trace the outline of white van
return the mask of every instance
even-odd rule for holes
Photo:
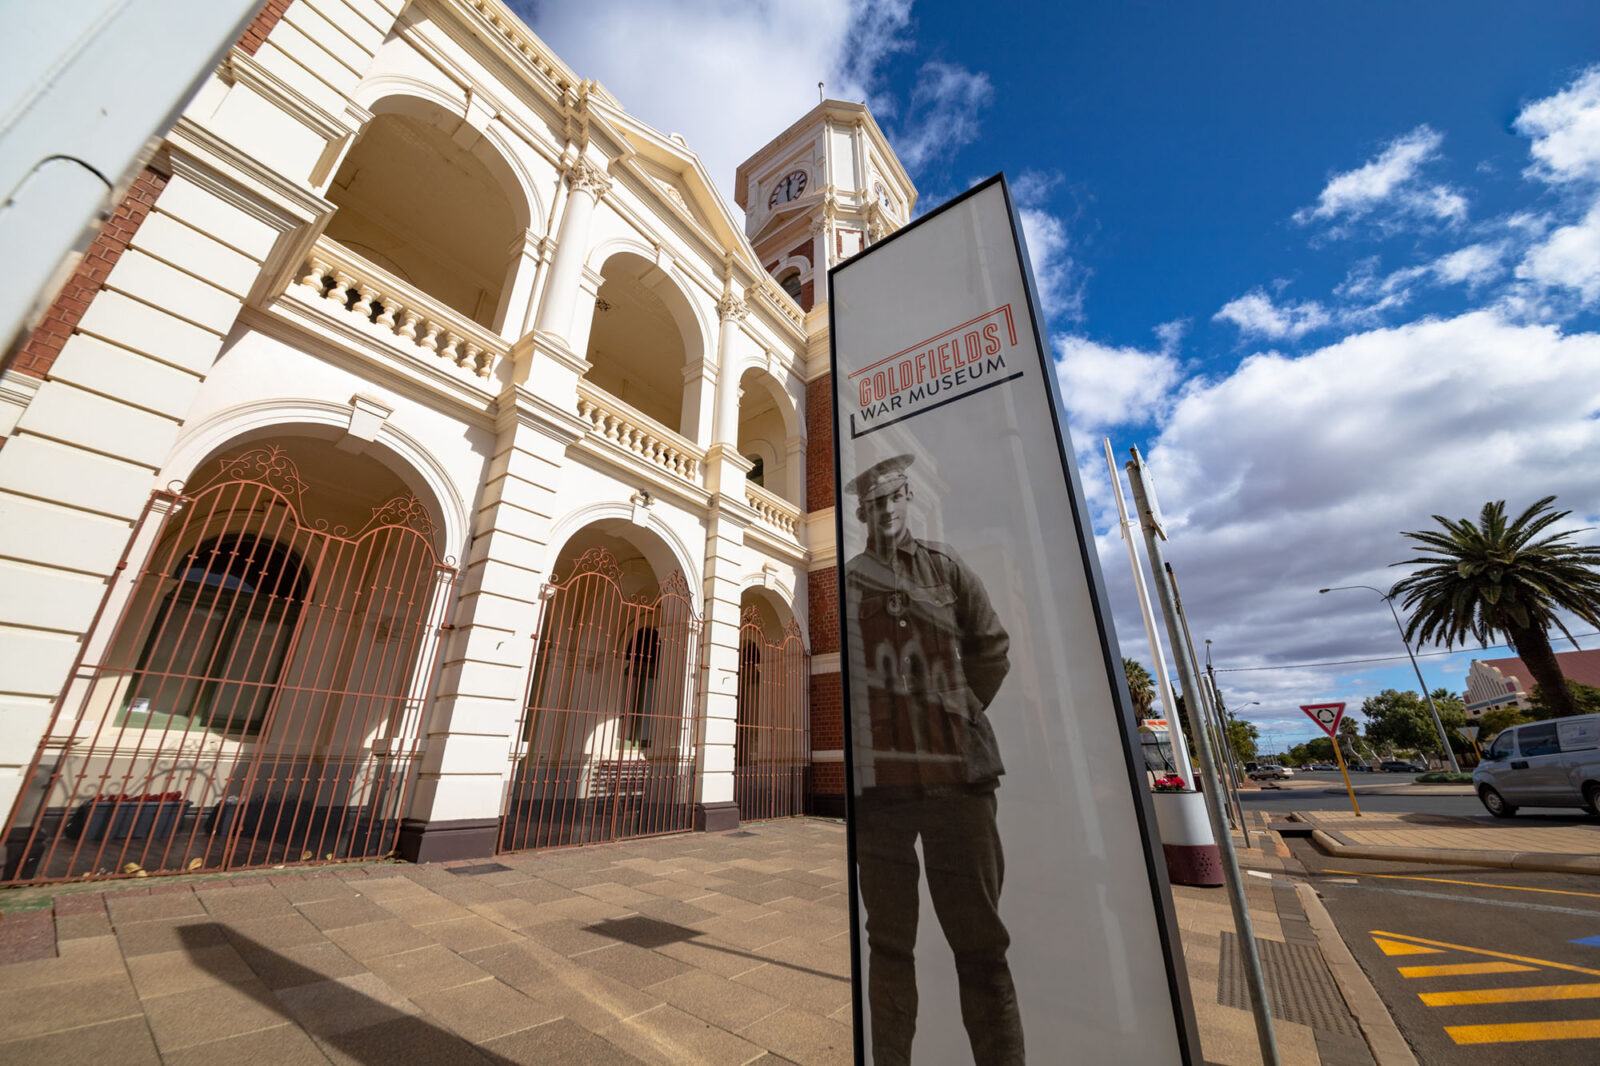
[[[1506,729],[1495,737],[1473,773],[1474,788],[1486,808],[1496,817],[1510,817],[1522,806],[1561,807],[1582,807],[1592,815],[1600,815],[1600,715],[1586,715],[1528,723]]]

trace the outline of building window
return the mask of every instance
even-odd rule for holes
[[[752,454],[744,456],[752,465],[746,479],[748,483],[764,487],[764,461],[761,456]]]
[[[308,580],[297,555],[273,541],[250,534],[232,534],[210,539],[182,557],[171,575],[178,583],[163,598],[142,650],[118,723],[128,727],[183,732],[193,729],[244,738],[260,734],[307,591]]]
[[[779,279],[779,284],[787,294],[798,303],[800,299],[803,285],[800,270],[792,269]]]

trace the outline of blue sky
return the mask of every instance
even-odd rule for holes
[[[580,76],[598,78],[644,121],[688,138],[730,201],[734,166],[814,104],[819,79],[833,96],[868,101],[921,191],[923,211],[1002,168],[1021,200],[1124,653],[1149,660],[1099,447],[1102,435],[1149,455],[1196,640],[1212,637],[1225,693],[1274,740],[1293,743],[1313,734],[1297,705],[1416,685],[1406,661],[1302,665],[1403,655],[1389,611],[1371,593],[1316,594],[1319,586],[1392,583],[1407,552],[1398,530],[1428,527],[1431,514],[1474,515],[1485,500],[1506,498],[1513,510],[1553,492],[1579,527],[1600,523],[1600,4],[1546,0],[1533,5],[1464,2],[967,4],[822,0],[789,5],[678,0],[595,0],[586,4],[513,3]],[[1510,654],[1421,650],[1428,683],[1460,691],[1469,659]]]

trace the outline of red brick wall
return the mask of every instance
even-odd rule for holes
[[[823,795],[843,797],[845,791],[844,766],[842,762],[814,763],[811,769],[813,793]]]
[[[293,0],[266,0],[265,4],[237,43],[239,49],[249,55],[253,56],[290,5]]]
[[[812,654],[825,654],[838,652],[840,648],[838,617],[839,606],[837,573],[833,565],[808,573],[808,613]]]
[[[147,167],[134,181],[127,194],[106,222],[32,333],[19,351],[12,365],[19,373],[44,378],[85,312],[168,181],[167,176]]]
[[[840,750],[844,747],[842,712],[842,675],[836,672],[816,675],[811,678],[810,692],[811,704],[811,733],[813,750],[823,751]]]
[[[807,465],[806,510],[815,511],[834,506],[834,456],[833,452],[832,375],[824,375],[806,385]]]

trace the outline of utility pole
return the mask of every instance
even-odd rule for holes
[[[1232,838],[1224,815],[1218,771],[1207,729],[1196,727],[1194,737],[1202,765],[1204,786],[1209,801],[1207,808],[1215,838],[1224,860],[1226,881],[1264,1066],[1280,1066],[1280,1059],[1260,957]],[[1126,467],[1157,591],[1186,702],[1192,708],[1203,706],[1194,661],[1185,651],[1173,587],[1169,581],[1160,540],[1166,535],[1160,530],[1159,513],[1145,482],[1142,459],[1135,447]]]

